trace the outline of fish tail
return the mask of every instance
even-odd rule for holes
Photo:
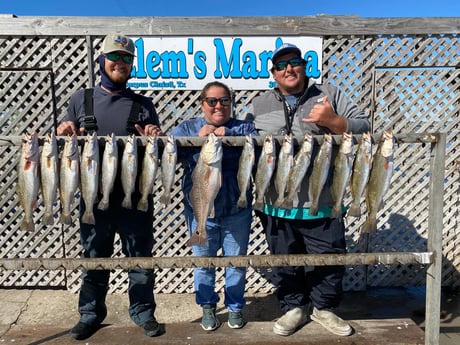
[[[330,216],[331,220],[333,218],[340,218],[342,214],[342,211],[341,206],[337,207],[334,206],[331,212]]]
[[[361,215],[361,208],[359,204],[351,204],[350,208],[348,212],[348,216],[356,217],[360,217]]]
[[[22,231],[35,231],[35,226],[33,221],[34,220],[29,217],[25,218],[24,218],[21,224],[20,229]]]
[[[102,198],[99,203],[98,205],[98,209],[104,211],[108,209],[109,205],[109,201],[107,200],[108,199]]]
[[[293,200],[285,198],[280,207],[286,209],[292,209],[293,207]]]
[[[364,233],[369,233],[377,231],[377,221],[376,217],[372,216],[368,216],[365,223],[364,224],[361,231]]]
[[[60,217],[60,220],[59,221],[64,224],[68,225],[72,224],[72,222],[71,215],[69,213],[65,214],[67,213],[62,213]]]
[[[148,208],[148,200],[145,198],[141,198],[143,199],[140,199],[137,206],[137,210],[145,212],[147,212]]]
[[[45,225],[52,225],[54,224],[53,213],[48,211],[46,211],[42,219],[42,224]]]
[[[253,206],[254,211],[255,210],[262,211],[263,209],[263,202],[258,200],[256,200]]]
[[[309,209],[309,213],[307,213],[311,216],[316,216],[318,213],[318,206],[312,204]]]
[[[237,207],[242,208],[246,208],[247,206],[247,199],[244,194],[244,196],[240,196],[237,202]]]
[[[94,225],[95,224],[95,220],[94,213],[88,210],[85,210],[84,214],[82,215],[81,222],[86,224],[90,224]]]
[[[187,242],[187,246],[197,245],[198,246],[202,246],[207,245],[207,238],[204,236],[200,236],[201,232],[199,231],[195,231]]]
[[[132,203],[130,195],[126,195],[122,202],[122,207],[128,209],[132,209]]]
[[[165,205],[163,206],[168,206],[171,202],[171,197],[170,193],[164,192],[160,198],[160,202],[163,204]]]
[[[278,197],[274,204],[274,208],[275,207],[279,208],[282,207],[283,201],[284,203],[284,198],[280,197]]]

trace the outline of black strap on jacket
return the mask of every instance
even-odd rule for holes
[[[85,130],[89,132],[93,131],[97,131],[97,124],[96,119],[94,115],[93,98],[93,90],[94,89],[90,88],[89,89],[85,89],[85,97],[84,101],[85,107],[84,126]]]
[[[126,129],[131,133],[137,133],[137,131],[134,126],[135,124],[139,122],[139,115],[141,103],[141,96],[138,94],[134,94],[132,107],[131,108],[130,114],[127,122]]]
[[[93,97],[93,90],[93,88],[85,89],[85,96],[84,103],[85,101],[85,106],[84,127],[86,131],[97,131],[97,123],[96,118],[94,114]],[[131,133],[138,133],[133,124],[139,123],[139,114],[141,106],[141,102],[142,98],[140,94],[134,94],[133,101],[129,117],[127,122],[126,129]]]

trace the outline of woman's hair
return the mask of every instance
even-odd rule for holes
[[[205,85],[200,94],[199,99],[201,101],[203,101],[207,94],[208,90],[212,87],[219,87],[224,89],[229,97],[232,98],[232,92],[229,87],[225,84],[221,82],[217,81],[212,81],[214,82],[209,82],[209,83]]]

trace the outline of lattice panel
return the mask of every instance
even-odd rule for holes
[[[368,111],[371,109],[372,91],[372,80],[373,76],[372,69],[374,61],[373,58],[374,49],[370,38],[336,37],[331,37],[323,40],[323,82],[332,84],[337,86],[343,91],[357,104]]]
[[[337,85],[354,101],[373,115],[374,134],[391,127],[397,133],[421,132],[442,130],[448,132],[448,142],[446,163],[443,285],[456,286],[460,285],[459,220],[459,145],[459,75],[455,70],[430,68],[434,66],[455,66],[459,64],[458,38],[455,34],[434,36],[368,37],[324,37],[323,80]],[[64,116],[70,95],[78,89],[91,86],[92,79],[98,82],[98,58],[102,37],[92,37],[92,48],[87,46],[86,37],[10,37],[0,39],[0,135],[20,135],[26,130],[38,130],[41,135],[54,126],[53,102],[55,102],[57,122]],[[379,231],[366,239],[361,236],[360,229],[366,217],[345,220],[347,244],[349,252],[378,251],[414,250],[424,251],[426,247],[426,221],[428,204],[429,164],[430,148],[415,144],[399,146],[396,156],[396,170],[391,188],[386,198],[386,209],[379,216]],[[56,223],[53,227],[44,228],[38,224],[36,233],[23,233],[18,230],[22,215],[15,193],[17,148],[10,146],[0,146],[0,185],[3,196],[0,200],[0,252],[3,257],[79,257],[81,250],[79,242],[77,200],[73,212],[73,224],[66,227]],[[155,197],[154,256],[192,256],[191,250],[185,244],[188,237],[184,219],[180,181],[182,170],[179,165],[176,175],[172,205],[165,208],[157,201],[163,186],[158,182]],[[423,284],[425,267],[409,266],[373,267],[356,266],[347,268],[344,284],[344,290],[362,290],[368,285],[384,285]],[[167,132],[183,120],[201,115],[198,91],[176,91],[163,90],[141,92],[153,99],[163,130]],[[76,293],[80,286],[80,271],[31,272],[8,271],[0,273],[0,286],[65,286]],[[156,271],[155,292],[174,293],[193,292],[193,269],[165,269]],[[274,288],[272,268],[248,268],[246,290],[253,292],[272,292]],[[264,233],[258,219],[254,217],[248,254],[255,255],[268,254]],[[237,90],[235,94],[234,117],[243,117],[252,99],[262,91]],[[112,271],[110,292],[126,292],[128,287],[126,271]],[[217,290],[222,291],[224,284],[224,270],[219,268],[217,272]],[[37,225],[43,213],[43,204],[34,214]],[[121,245],[117,237],[114,256],[121,256]],[[385,69],[385,67],[431,67],[424,69]],[[93,77],[88,66],[88,56],[92,57]],[[53,80],[55,98],[50,90]]]
[[[376,53],[375,62],[375,66],[394,67],[431,67],[436,66],[440,67],[451,66],[457,66],[460,60],[460,53],[458,47],[460,43],[460,39],[458,35],[440,35],[418,36],[382,36],[376,39],[374,48]]]

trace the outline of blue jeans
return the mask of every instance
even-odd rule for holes
[[[115,206],[106,211],[101,211],[96,208],[94,209],[96,225],[80,223],[80,242],[84,249],[82,258],[102,258],[109,257],[113,254],[115,233],[118,232],[121,240],[123,254],[128,257],[152,257],[153,235],[152,231],[153,219],[153,210],[150,202],[148,213],[134,210],[130,210]],[[107,313],[105,302],[110,275],[110,270],[83,270],[82,275],[82,285],[80,291],[78,307],[80,315],[80,321],[86,324],[95,325],[102,323]],[[141,325],[150,320],[154,319],[154,313],[156,306],[153,293],[154,283],[154,274],[152,269],[131,269],[128,271],[129,285],[128,292],[130,305],[128,313],[135,324]],[[80,204],[80,216],[84,211],[84,203]]]
[[[229,256],[246,255],[251,227],[252,215],[251,209],[243,209],[242,211],[234,215],[214,219],[208,218],[206,226],[208,241],[208,246],[191,246],[195,256],[216,257],[219,249],[222,249],[223,256]],[[245,300],[244,296],[246,279],[246,267],[225,267],[225,280],[224,303],[228,310],[234,312],[238,312],[242,310],[245,304]],[[210,304],[214,305],[219,301],[219,297],[215,290],[215,268],[196,268],[194,271],[194,286],[196,297],[196,303],[200,305]],[[190,236],[197,227],[197,222],[193,215],[185,215]]]

